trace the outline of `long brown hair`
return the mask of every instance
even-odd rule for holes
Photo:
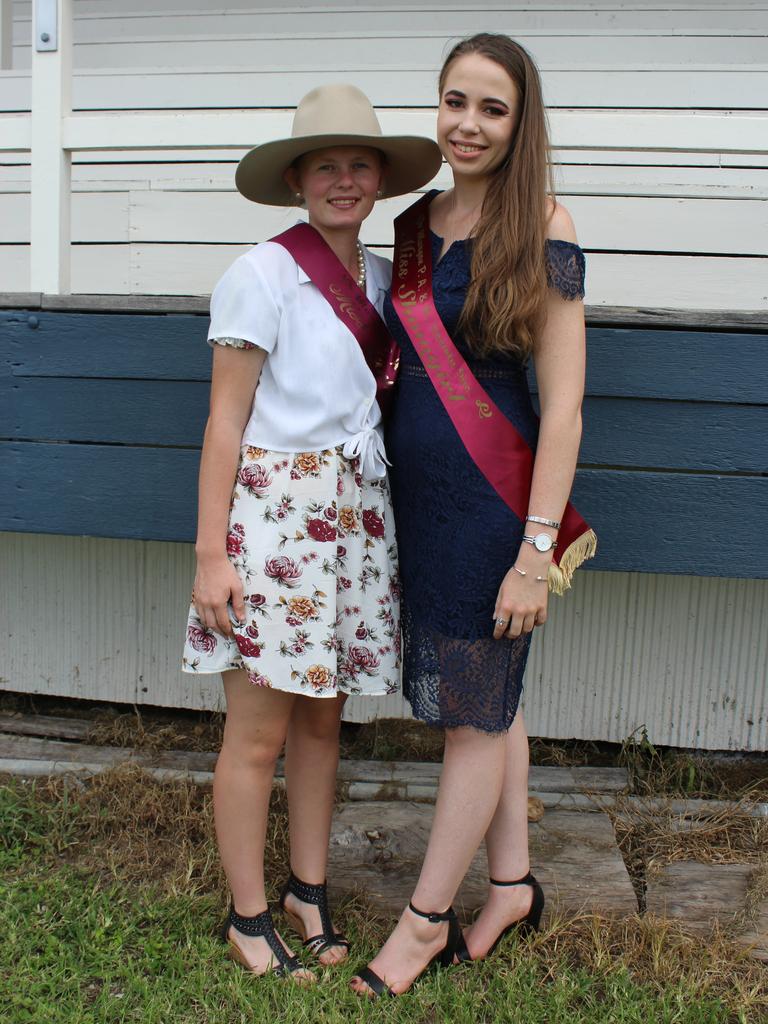
[[[537,331],[543,321],[547,289],[545,262],[546,194],[554,195],[549,159],[549,141],[540,77],[532,58],[523,47],[505,35],[481,33],[459,42],[450,52],[440,72],[439,89],[441,100],[448,71],[455,60],[469,54],[478,54],[495,62],[505,70],[517,88],[520,103],[518,121],[506,157],[492,175],[473,236],[471,280],[459,325],[472,350],[482,355],[500,351],[526,358],[531,352]]]

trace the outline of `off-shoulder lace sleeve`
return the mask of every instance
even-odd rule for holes
[[[582,249],[575,243],[557,239],[546,239],[546,253],[545,251],[547,280],[549,286],[557,290],[564,299],[574,300],[584,298],[585,270],[585,258]]]
[[[259,347],[253,343],[239,338],[222,336],[210,339],[210,344],[227,345],[235,348],[244,349],[254,349]]]

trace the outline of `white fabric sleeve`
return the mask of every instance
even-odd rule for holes
[[[251,259],[241,257],[233,263],[218,282],[211,297],[210,311],[211,318],[208,332],[208,344],[214,344],[219,339],[237,339],[257,345],[268,353],[272,351],[277,341],[280,318],[280,312],[275,300],[274,289],[269,284],[260,268],[255,265]]]

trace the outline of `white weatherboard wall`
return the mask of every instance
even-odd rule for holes
[[[740,580],[585,571],[578,573],[574,588],[564,599],[551,599],[548,625],[537,632],[527,672],[524,706],[529,732],[539,736],[620,741],[644,725],[653,743],[712,749],[768,750],[768,720],[764,687],[768,674],[768,581]],[[21,588],[0,587],[0,685],[15,691],[188,708],[219,708],[221,677],[182,674],[179,668],[194,561],[192,545],[0,533],[0,563],[9,580],[23,580]],[[354,698],[348,703],[346,718],[356,721],[409,714],[400,696],[381,699]]]
[[[289,133],[292,107],[313,84],[344,78],[368,91],[387,130],[433,133],[436,73],[450,42],[478,30],[509,32],[529,48],[541,67],[551,120],[560,197],[571,210],[589,257],[589,304],[742,310],[768,307],[768,2],[585,0],[580,2],[472,3],[453,0],[259,3],[233,0],[212,7],[199,0],[75,0],[73,109],[106,115],[105,135],[120,137],[120,111],[254,111],[253,136],[232,149],[206,149],[205,127],[200,124],[199,148],[177,149],[172,128],[162,150],[76,153],[74,168],[72,291],[110,293],[207,294],[225,267],[250,244],[288,226],[294,214],[250,205],[233,191],[233,170],[245,144]],[[12,66],[0,72],[0,291],[23,291],[29,288],[29,156],[2,151],[2,135],[30,106],[31,2],[16,0],[13,9]],[[383,204],[364,226],[364,240],[386,251],[392,242],[391,219],[409,199]]]

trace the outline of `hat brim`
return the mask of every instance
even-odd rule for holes
[[[338,146],[364,146],[378,149],[385,155],[387,163],[382,191],[382,198],[389,198],[409,193],[423,186],[436,175],[441,165],[442,157],[438,146],[433,140],[417,136],[384,137],[353,134],[332,134],[278,140],[260,145],[246,153],[239,163],[235,175],[236,188],[248,199],[261,204],[277,206],[296,206],[294,194],[282,177],[284,173],[298,157],[315,150]]]

